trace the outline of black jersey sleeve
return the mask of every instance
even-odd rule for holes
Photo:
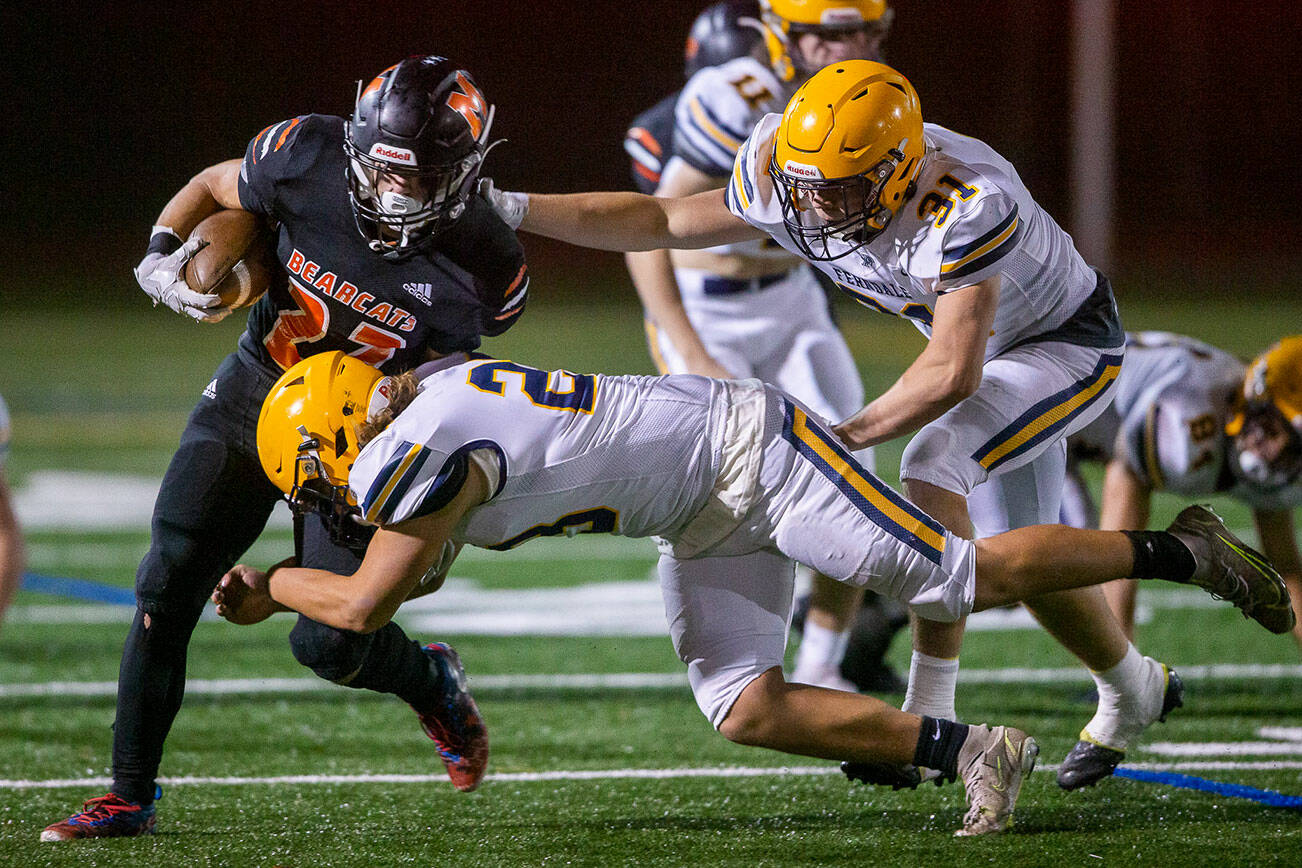
[[[674,108],[679,95],[675,92],[640,114],[633,120],[625,134],[624,149],[630,158],[633,183],[638,191],[647,194],[654,194],[658,187],[663,167],[668,160],[673,139],[674,123]]]
[[[280,185],[298,176],[313,163],[322,145],[329,137],[327,127],[331,122],[339,126],[343,119],[321,115],[303,115],[267,126],[248,143],[241,166],[238,187],[241,205],[247,210],[277,219],[278,197],[277,192]]]
[[[519,319],[527,300],[529,278],[523,248],[514,231],[502,221],[486,201],[476,194],[470,197],[465,213],[439,239],[438,250],[470,276],[474,291],[482,307],[481,334],[494,337],[504,332]]]

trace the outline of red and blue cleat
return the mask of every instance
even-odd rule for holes
[[[130,837],[154,833],[155,821],[155,804],[143,805],[127,801],[112,792],[83,802],[83,809],[63,821],[46,827],[41,834],[41,842],[57,842],[88,838]],[[161,795],[161,790],[156,790],[156,798]]]
[[[460,791],[469,792],[477,787],[485,774],[489,755],[488,734],[475,702],[466,685],[465,673],[456,652],[445,643],[432,643],[421,648],[440,675],[440,691],[435,708],[425,713],[417,712],[423,730],[434,743],[454,786]]]

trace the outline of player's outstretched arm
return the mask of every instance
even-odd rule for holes
[[[253,623],[277,611],[292,610],[335,628],[364,633],[374,632],[387,624],[403,601],[420,594],[419,587],[435,566],[435,584],[452,564],[448,546],[453,530],[467,511],[486,500],[490,490],[484,473],[471,463],[468,477],[460,492],[445,506],[435,513],[378,529],[358,570],[349,577],[318,569],[285,567],[264,575],[240,564],[223,577],[213,595],[219,614],[235,623]]]
[[[724,202],[724,190],[712,190],[683,198],[665,198],[627,192],[597,192],[570,194],[525,194],[496,190],[487,178],[480,183],[480,192],[509,225],[537,234],[592,248],[626,252],[663,248],[694,249],[767,237],[731,213]]]

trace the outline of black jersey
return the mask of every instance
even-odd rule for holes
[[[637,190],[652,195],[658,187],[662,171],[670,155],[675,123],[674,110],[679,94],[677,90],[636,117],[625,134],[624,147],[632,161],[632,174]]]
[[[249,143],[240,171],[239,196],[244,209],[267,216],[278,229],[277,254],[288,281],[274,285],[252,309],[241,345],[265,363],[287,368],[307,355],[337,349],[390,372],[411,368],[425,359],[426,348],[444,354],[478,347],[481,335],[499,335],[518,319],[526,299],[528,279],[522,248],[515,234],[480,196],[471,196],[465,213],[420,253],[396,262],[373,252],[356,227],[348,196],[343,117],[307,114],[268,127]]]

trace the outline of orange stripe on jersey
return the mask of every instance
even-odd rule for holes
[[[301,116],[293,119],[279,137],[273,150],[279,150],[284,144],[291,131],[301,122],[302,118]]]
[[[257,162],[258,152],[257,144],[262,138],[265,135],[278,124],[272,124],[263,129],[254,139],[252,145],[252,151],[254,162],[255,164]]]
[[[635,140],[655,156],[662,156],[662,149],[660,143],[644,128],[637,127],[629,129],[627,136]]]
[[[635,171],[650,182],[658,184],[660,180],[661,175],[642,164],[635,161],[632,164]]]
[[[522,265],[520,269],[508,288],[508,294],[517,288],[525,277],[527,265]]]

